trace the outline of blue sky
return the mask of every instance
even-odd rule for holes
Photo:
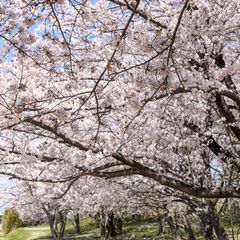
[[[0,174],[0,213],[1,215],[8,206],[7,204],[7,200],[4,200],[2,196],[7,196],[7,193],[12,190],[11,189],[12,184],[10,180],[9,181],[8,177],[2,176]]]

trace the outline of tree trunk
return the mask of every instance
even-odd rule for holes
[[[205,211],[201,213],[200,216],[199,215],[202,225],[202,232],[206,240],[214,240],[213,232],[213,228],[211,220],[211,216],[210,216],[209,212],[205,212]]]
[[[180,238],[179,231],[179,227],[177,223],[177,221],[175,224],[173,219],[172,216],[168,216],[166,220],[169,226],[172,233],[172,239],[175,240],[179,240]]]
[[[79,234],[81,233],[80,228],[80,218],[79,213],[78,213],[74,215],[74,224],[73,224],[75,229],[75,233],[78,234]]]
[[[64,232],[58,230],[58,229],[55,219],[56,219],[55,216],[51,216],[53,217],[51,218],[55,220],[50,220],[49,223],[51,231],[52,236],[54,240],[63,240],[63,234]],[[60,228],[62,228],[61,226]]]
[[[66,221],[67,219],[66,214],[60,211],[61,212],[58,212],[59,219],[59,223],[60,227],[59,232],[60,239],[58,240],[62,240],[63,238],[66,226]]]
[[[100,215],[100,240],[105,240],[106,238],[106,218],[105,214],[103,210],[102,209],[99,215]]]
[[[122,230],[123,224],[122,219],[119,217],[114,218],[116,219],[116,233],[117,235],[121,235],[123,232],[123,228]]]
[[[158,228],[158,232],[157,235],[162,235],[164,232],[164,215],[159,215],[157,219],[159,224]]]
[[[66,216],[63,212],[59,211],[55,211],[54,214],[51,214],[44,206],[43,209],[45,213],[46,213],[50,228],[51,232],[51,234],[54,240],[63,240],[64,233],[66,225]]]
[[[116,236],[116,231],[114,221],[114,216],[113,212],[110,212],[108,215],[107,223],[106,227],[108,232],[108,236],[112,237]]]
[[[57,232],[55,230],[54,224],[55,220],[55,216],[49,214],[48,216],[48,220],[51,232],[51,234],[54,240],[57,240],[58,238]]]
[[[224,228],[221,224],[219,215],[215,207],[216,204],[212,201],[208,201],[209,210],[209,214],[211,217],[212,226],[213,226],[215,232],[218,239],[219,240],[227,240],[228,238]]]
[[[195,234],[192,227],[191,221],[187,218],[186,222],[187,224],[186,223],[186,228],[188,235],[188,240],[196,240]]]

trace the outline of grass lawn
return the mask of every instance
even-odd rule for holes
[[[121,240],[126,239],[150,239],[159,240],[163,238],[156,236],[158,230],[158,226],[157,222],[153,219],[136,219],[134,220],[129,220],[124,224],[123,229],[124,234],[115,239]],[[66,240],[95,240],[99,239],[99,230],[96,225],[95,220],[91,218],[85,218],[81,220],[81,235],[74,235],[74,229],[71,223],[69,221],[66,226],[65,237]],[[44,240],[51,239],[49,227],[47,226],[39,226],[35,227],[30,227],[20,228],[13,231],[5,236],[7,240]],[[166,240],[171,239],[168,233],[170,229],[166,228]]]
[[[3,233],[1,231],[0,233],[0,240],[6,240],[6,239]]]
[[[158,240],[163,239],[163,236],[157,236],[158,228],[158,222],[154,219],[132,219],[130,220],[126,220],[123,229],[124,233],[120,236],[115,239],[122,240],[126,239],[151,240]],[[32,227],[26,227],[17,229],[4,236],[1,232],[0,235],[0,240],[48,240],[52,239],[50,235],[50,230],[48,226],[36,226]],[[97,227],[94,219],[88,217],[81,219],[81,235],[75,235],[73,226],[69,221],[66,226],[65,236],[64,240],[95,240],[99,239],[99,230]],[[164,236],[165,240],[170,240],[172,239],[168,225],[165,228],[165,232]],[[186,234],[182,230],[181,235],[186,240],[187,238]],[[198,237],[197,240],[202,240],[202,237]],[[229,239],[231,240],[231,236]]]
[[[25,227],[19,228],[13,231],[6,235],[0,235],[0,240],[48,240],[52,239],[50,234],[50,230],[48,226],[35,226],[31,227]],[[91,218],[85,218],[81,220],[81,229],[82,233],[79,237],[74,234],[74,229],[71,223],[69,222],[67,223],[65,233],[65,238],[66,240],[79,239],[83,240],[98,239],[98,230],[96,227],[95,220]]]
[[[13,231],[6,235],[5,236],[7,240],[22,240],[39,239],[37,238],[42,237],[49,236],[50,235],[50,231],[48,226],[38,226],[36,227],[27,227],[19,228]]]

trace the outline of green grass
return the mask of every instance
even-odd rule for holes
[[[0,232],[0,240],[5,240],[6,239],[3,233],[4,232]]]
[[[31,233],[30,231],[24,230],[24,228],[19,228],[13,231],[8,234],[7,234],[6,238],[9,240],[21,240],[30,238],[32,234]]]
[[[80,220],[80,226],[81,232],[82,234],[86,234],[90,232],[93,233],[98,233],[98,231],[95,220],[94,219],[89,217],[85,217]],[[68,221],[66,226],[65,235],[73,235],[75,232],[72,223],[69,221]]]
[[[96,225],[95,219],[87,217],[86,218],[82,218],[80,221],[80,225],[81,233],[80,237],[73,239],[90,240],[95,239],[99,239],[99,231]],[[65,234],[65,238],[67,239],[71,239],[71,237],[75,235],[74,227],[73,226],[71,222],[68,222],[66,226]],[[89,237],[81,237],[81,235],[85,235],[86,234],[90,234],[93,236]]]
[[[2,237],[6,237],[2,239],[0,234],[0,240],[4,239],[9,240],[27,240],[32,239],[36,240],[51,239],[50,230],[48,226],[35,226],[31,227],[27,227],[19,228],[15,230],[4,236],[2,233]],[[96,225],[95,220],[91,218],[83,218],[80,223],[81,229],[81,234],[91,234],[92,236],[75,238],[73,239],[89,240],[94,239],[98,239],[99,232]],[[75,234],[73,226],[71,222],[69,221],[66,226],[65,235],[65,239],[68,240],[72,239],[72,237],[76,235]]]
[[[158,225],[155,219],[150,218],[146,219],[138,218],[140,219],[133,219],[126,221],[123,227],[123,231],[126,238],[128,237],[133,238],[150,238],[159,239],[161,239],[156,236],[158,231]]]
[[[156,220],[152,218],[147,218],[145,219],[141,218],[136,219],[125,219],[123,229],[123,234],[115,239],[121,240],[128,239],[150,239],[159,240],[164,238],[162,236],[157,236],[158,228],[158,224]],[[30,227],[20,228],[13,231],[5,236],[0,234],[0,240],[28,240],[32,239],[37,240],[41,240],[52,239],[50,235],[50,230],[48,226],[37,226],[35,227]],[[78,236],[75,235],[73,226],[70,221],[66,223],[65,240],[95,240],[99,239],[99,230],[97,227],[94,219],[87,217],[81,219],[80,223],[81,227],[81,234]],[[171,240],[172,238],[169,227],[166,224],[165,229],[164,237],[167,240]],[[185,239],[187,239],[186,233],[183,231],[181,231],[181,235]],[[197,235],[197,240],[203,240],[203,237]],[[227,229],[228,233],[231,229]],[[240,234],[238,239],[240,240]],[[231,240],[231,236],[229,239]]]
[[[49,226],[38,226],[36,227],[25,227],[19,228],[13,231],[6,235],[5,236],[6,239],[9,240],[22,240],[35,239],[39,239],[39,237],[45,237],[50,235],[50,231],[48,227]]]

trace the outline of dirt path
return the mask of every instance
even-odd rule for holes
[[[6,238],[4,236],[3,232],[1,230],[0,235],[0,240],[6,240]]]
[[[27,239],[25,240],[33,240],[37,238],[42,237],[42,239],[45,239],[47,240],[50,239],[46,237],[46,238],[43,237],[50,235],[46,232],[43,232],[50,229],[47,227],[27,227],[25,228],[24,229],[24,230],[31,231],[31,236]]]
[[[43,237],[43,234],[38,232],[32,232],[32,233],[31,237],[26,240],[33,240],[39,237]],[[47,238],[45,239],[47,240]],[[0,239],[1,240],[1,237]]]
[[[6,238],[5,238],[3,233],[2,230],[2,224],[0,224],[0,240],[6,240]]]

